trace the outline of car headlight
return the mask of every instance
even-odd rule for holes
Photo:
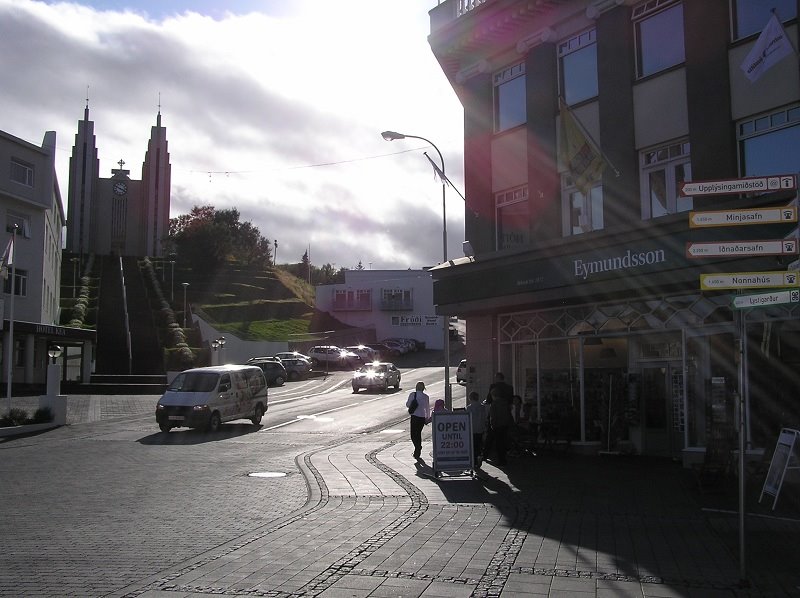
[[[194,406],[193,407],[193,411],[198,412],[196,411],[201,411],[208,410],[208,406],[206,405],[196,405]]]
[[[164,405],[159,403],[158,405],[157,403],[157,410],[164,410],[165,408],[165,406]]]

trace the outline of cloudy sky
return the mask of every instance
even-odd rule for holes
[[[437,0],[186,0],[49,2],[26,0],[0,0],[0,107],[0,130],[40,145],[46,130],[58,132],[57,168],[62,194],[66,202],[69,158],[88,93],[90,116],[95,125],[102,177],[109,177],[121,158],[138,180],[147,143],[159,106],[167,132],[172,168],[171,216],[187,213],[195,205],[212,205],[218,209],[235,207],[269,239],[278,239],[277,262],[297,262],[309,246],[313,264],[333,263],[336,267],[419,268],[442,260],[442,188],[423,152],[436,159],[436,150],[416,139],[385,142],[379,134],[387,129],[430,139],[444,155],[447,174],[463,193],[463,110],[428,46],[429,16]],[[462,256],[463,200],[450,188],[447,194],[448,258]]]

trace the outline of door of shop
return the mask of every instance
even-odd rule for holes
[[[656,365],[648,365],[642,369],[642,418],[643,434],[642,451],[645,455],[662,457],[679,458],[682,445],[680,432],[682,423],[681,419],[683,387],[680,362],[666,362]]]

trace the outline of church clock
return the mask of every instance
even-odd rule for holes
[[[126,182],[116,182],[113,186],[113,191],[115,195],[121,196],[126,194],[128,189]]]

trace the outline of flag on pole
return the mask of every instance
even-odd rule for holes
[[[1,259],[0,260],[0,273],[4,279],[8,279],[9,268],[13,263],[14,241],[14,235],[13,234],[9,240]]]
[[[755,44],[740,67],[751,83],[755,82],[768,70],[784,58],[796,52],[776,14],[773,10],[772,15],[759,36]]]
[[[606,163],[601,153],[589,139],[580,126],[575,117],[565,103],[561,102],[560,111],[560,127],[561,131],[560,148],[560,160],[567,169],[576,187],[587,197],[593,184],[600,179]]]

